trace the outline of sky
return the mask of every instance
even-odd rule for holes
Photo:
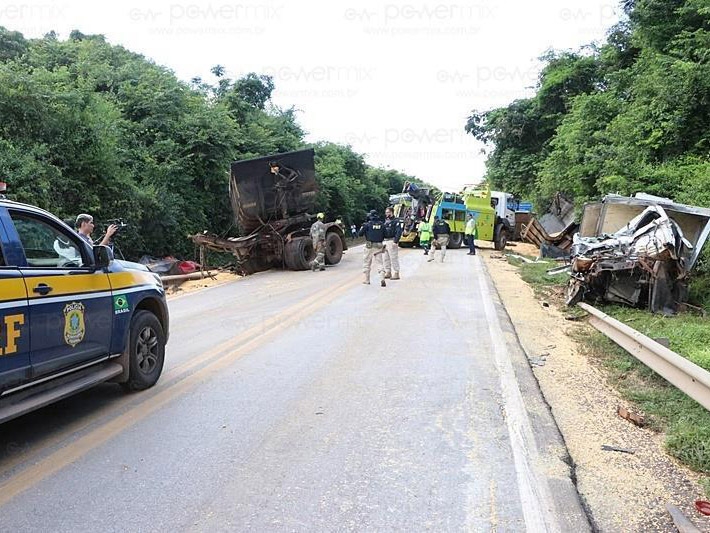
[[[309,142],[328,141],[350,145],[372,165],[399,170],[449,191],[459,191],[464,184],[479,183],[485,174],[485,148],[463,129],[470,113],[507,105],[515,99],[532,96],[541,64],[538,59],[547,49],[575,50],[594,41],[602,42],[608,29],[619,20],[621,11],[616,0],[486,0],[462,1],[374,0],[317,2],[313,0],[237,0],[67,1],[57,0],[19,1],[5,0],[0,3],[0,25],[30,37],[40,37],[53,29],[64,40],[74,28],[86,34],[103,34],[111,44],[118,44],[172,70],[180,79],[188,81],[197,76],[212,83],[211,66],[222,65],[231,79],[253,72],[273,76],[275,88],[271,101],[282,109],[294,107]]]

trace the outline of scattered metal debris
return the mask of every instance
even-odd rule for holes
[[[670,340],[666,337],[661,337],[657,338],[652,339],[658,343],[667,348],[670,348]]]
[[[670,504],[666,504],[665,508],[671,516],[674,524],[680,533],[701,533],[701,530],[696,527],[681,511],[677,506]]]
[[[519,254],[507,253],[504,255],[507,257],[511,257],[522,261],[529,264],[536,263],[539,261],[537,260],[532,260]]]
[[[636,453],[632,450],[615,446],[605,444],[601,446],[601,449],[605,451],[613,451],[630,454],[634,454]]]
[[[542,257],[567,257],[572,243],[572,236],[579,226],[575,223],[574,204],[570,200],[558,192],[553,199],[549,211],[540,218],[533,218],[524,227],[521,234],[523,240],[534,244],[540,248]]]
[[[598,300],[647,308],[654,312],[674,314],[687,298],[689,275],[710,232],[710,209],[676,204],[667,199],[641,195],[631,198],[613,195],[605,197],[601,203],[586,205],[579,234],[575,234],[571,254],[571,276],[567,291],[567,303],[572,306],[583,299]]]
[[[558,275],[564,273],[568,273],[568,275],[571,271],[571,265],[562,265],[564,266],[559,266],[548,270],[547,269],[546,274],[551,276],[556,275]]]

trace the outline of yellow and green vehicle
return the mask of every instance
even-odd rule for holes
[[[418,225],[423,219],[433,223],[435,216],[447,221],[451,229],[451,234],[448,248],[460,248],[464,241],[464,232],[468,213],[472,214],[477,222],[477,239],[492,242],[496,250],[503,250],[513,233],[515,221],[514,196],[508,193],[480,189],[466,188],[460,193],[442,193],[432,199],[427,189],[408,190],[409,183],[405,183],[404,193],[391,196],[390,201],[394,207],[395,215],[403,221],[403,234],[399,242],[400,246],[407,247],[417,246],[419,242]]]

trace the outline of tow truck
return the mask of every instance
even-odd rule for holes
[[[448,248],[453,249],[460,248],[464,240],[464,231],[468,214],[473,214],[477,223],[477,239],[493,242],[496,250],[503,250],[512,236],[515,224],[516,199],[513,194],[472,187],[466,187],[461,193],[452,193],[444,192],[434,197],[428,188],[423,188],[406,181],[402,193],[390,196],[390,202],[394,207],[394,214],[403,220],[403,235],[400,241],[400,246],[409,247],[418,245],[419,241],[418,225],[423,219],[433,223],[435,215],[447,221],[451,229],[451,233]]]
[[[91,246],[59,218],[37,207],[8,200],[0,195],[0,424],[103,382],[117,382],[130,392],[147,389],[156,383],[162,371],[169,328],[169,317],[165,294],[160,278],[142,265],[114,259],[111,247]]]

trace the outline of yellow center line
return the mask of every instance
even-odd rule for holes
[[[58,450],[0,485],[0,506],[4,505],[18,495],[27,490],[39,482],[78,460],[92,450],[144,419],[207,378],[223,369],[244,355],[263,344],[285,328],[297,323],[305,317],[323,307],[342,294],[358,284],[358,280],[352,280],[335,289],[329,288],[320,292],[298,305],[289,308],[291,315],[283,319],[284,312],[274,317],[272,321],[278,320],[279,328],[267,330],[259,326],[262,331],[246,343],[210,362],[199,370],[130,408],[129,410],[80,438],[70,445]],[[298,306],[297,315],[291,311]]]

